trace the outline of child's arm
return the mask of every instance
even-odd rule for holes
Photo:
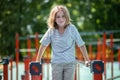
[[[88,67],[90,63],[90,61],[87,50],[85,45],[81,46],[80,45],[80,49],[85,60],[85,63]]]
[[[36,61],[36,62],[40,62],[43,54],[47,46],[41,45],[40,45],[37,56]]]

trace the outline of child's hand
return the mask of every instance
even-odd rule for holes
[[[85,61],[85,64],[88,68],[90,65],[91,61],[89,60],[90,61]]]

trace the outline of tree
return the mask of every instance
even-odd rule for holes
[[[35,34],[35,32],[38,32],[40,34],[45,34],[43,33],[47,30],[47,26],[46,22],[49,15],[49,12],[52,7],[53,6],[57,4],[62,4],[67,6],[70,12],[73,24],[75,24],[78,29],[80,32],[85,31],[90,31],[94,32],[98,31],[115,30],[119,30],[120,20],[119,21],[120,15],[119,7],[120,9],[120,1],[118,0],[73,0],[54,0],[56,1],[50,0],[9,0],[0,0],[0,55],[4,55],[4,56],[13,54],[14,56],[15,50],[15,36],[16,32],[20,34],[20,36],[25,36],[29,34]],[[87,42],[91,41],[89,39],[94,37],[92,36],[89,36],[89,38],[87,38],[85,35],[84,39],[86,38],[85,42],[86,40]],[[114,37],[120,37],[119,35],[115,35]]]

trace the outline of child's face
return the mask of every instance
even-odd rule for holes
[[[56,24],[57,22],[58,27],[64,27],[65,25],[66,19],[64,14],[63,11],[59,11],[56,13],[55,20]]]

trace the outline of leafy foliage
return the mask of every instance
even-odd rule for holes
[[[15,49],[15,36],[16,32],[20,34],[20,36],[25,36],[29,34],[35,34],[37,31],[39,34],[43,34],[47,29],[47,26],[46,21],[49,15],[49,12],[52,6],[59,4],[62,4],[67,6],[70,12],[73,24],[75,24],[79,31],[91,31],[110,30],[119,30],[120,22],[120,9],[119,11],[120,5],[120,0],[73,0],[75,1],[71,0],[0,0],[0,55],[5,55],[3,56],[10,55],[14,55]],[[118,34],[117,37],[119,37]]]

